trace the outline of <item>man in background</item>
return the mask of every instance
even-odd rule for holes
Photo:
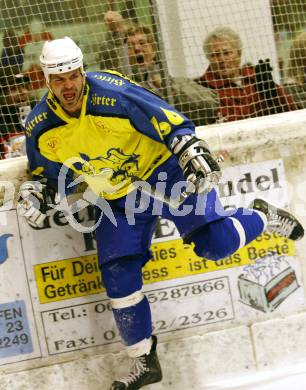
[[[273,79],[271,66],[269,60],[261,61],[255,66],[249,65],[241,66],[242,44],[240,37],[236,32],[227,27],[222,27],[214,30],[207,36],[202,47],[209,62],[209,65],[205,72],[200,78],[196,80],[201,86],[212,89],[218,92],[220,100],[220,121],[230,121],[266,115],[294,110],[297,108],[292,98],[286,94],[283,88],[275,83]]]
[[[217,119],[219,107],[219,98],[217,92],[207,88],[202,88],[194,81],[185,77],[176,77],[166,76],[161,66],[158,56],[157,44],[155,40],[154,35],[150,27],[142,25],[136,25],[128,27],[128,23],[117,11],[108,11],[105,15],[104,20],[108,30],[105,43],[102,45],[99,60],[101,69],[114,69],[128,76],[145,88],[149,89],[172,104],[178,110],[191,119],[196,126],[214,123]]]
[[[100,52],[98,57],[98,61],[100,65],[100,69],[113,69],[128,76],[131,76],[131,71],[129,63],[127,47],[127,39],[126,32],[128,28],[128,23],[122,16],[119,12],[110,10],[105,13],[104,18],[104,23],[106,27],[106,33],[104,37],[104,41],[100,48]]]

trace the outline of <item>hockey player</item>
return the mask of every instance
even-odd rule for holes
[[[196,192],[188,197],[184,204],[196,206],[185,217],[174,213],[168,205],[164,205],[160,214],[174,222],[186,243],[193,243],[196,255],[213,260],[224,258],[254,239],[266,229],[294,240],[302,238],[304,231],[300,223],[288,212],[271,206],[265,201],[257,199],[252,203],[252,211],[240,208],[229,213],[223,210],[214,188],[220,177],[220,167],[210,152],[206,143],[196,137],[193,123],[157,96],[116,72],[85,73],[83,67],[83,56],[81,50],[69,37],[45,42],[40,59],[49,91],[29,115],[26,125],[27,151],[30,167],[34,177],[46,180],[40,189],[30,185],[22,191],[23,198],[18,205],[19,213],[25,216],[32,225],[42,223],[45,216],[44,196],[57,181],[60,168],[69,161],[75,161],[67,167],[77,175],[97,176],[106,169],[112,173],[108,182],[118,190],[100,193],[107,199],[116,219],[116,227],[104,214],[96,231],[99,262],[107,294],[111,301],[115,321],[128,353],[135,360],[130,373],[125,377],[113,382],[111,389],[115,390],[126,389],[133,390],[161,380],[162,374],[156,350],[157,337],[152,334],[151,315],[148,301],[142,290],[142,266],[151,258],[150,245],[158,217],[152,210],[152,203],[144,212],[135,214],[135,224],[128,224],[126,209],[126,200],[132,178],[136,176],[154,185],[161,177],[165,178],[165,194],[170,196],[172,187],[178,182],[186,180],[195,186]],[[41,207],[37,208],[34,198],[39,200]]]

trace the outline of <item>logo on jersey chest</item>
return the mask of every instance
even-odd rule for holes
[[[54,151],[54,150],[58,149],[61,144],[61,139],[58,137],[50,137],[47,141],[47,146],[50,150]]]
[[[112,175],[110,178],[110,182],[114,184],[118,184],[124,180],[137,174],[139,167],[139,155],[134,153],[132,154],[126,154],[119,148],[110,148],[107,152],[105,156],[98,156],[93,158],[83,153],[79,153],[82,160],[81,162],[77,162],[73,164],[74,168],[78,170],[87,175],[99,175],[103,170],[107,169],[112,171]]]

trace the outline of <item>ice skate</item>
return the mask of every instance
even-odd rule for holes
[[[157,354],[156,350],[157,340],[156,336],[152,335],[153,342],[150,353],[147,356],[146,354],[139,357],[135,358],[132,366],[131,371],[127,376],[118,380],[114,381],[112,385],[111,390],[134,390],[142,388],[144,386],[161,381],[162,377],[162,373]]]
[[[285,210],[272,205],[262,199],[255,199],[249,206],[249,208],[263,212],[267,217],[268,223],[267,227],[267,231],[277,233],[282,236],[290,239],[295,241],[301,239],[304,235],[304,229],[299,221],[289,212]]]

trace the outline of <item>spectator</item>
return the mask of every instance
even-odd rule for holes
[[[21,71],[23,66],[24,58],[24,54],[22,49],[19,44],[18,39],[14,30],[12,29],[7,29],[4,34],[2,39],[3,45],[1,55],[1,66],[4,67],[14,66],[18,68],[19,71]]]
[[[157,60],[156,55],[157,49],[153,34],[150,28],[146,26],[131,27],[127,32],[128,55],[132,73],[132,78],[144,87],[148,88],[163,98],[167,99],[170,90],[170,100],[176,108],[191,119],[197,127],[198,126],[215,122],[217,118],[217,114],[219,107],[219,101],[217,93],[207,88],[200,88],[193,80],[182,77],[168,77],[168,89],[160,66]]]
[[[127,33],[128,57],[132,72],[133,79],[156,93],[160,95],[165,95],[165,92],[163,92],[164,84],[162,80],[162,74],[160,66],[157,62],[156,53],[157,50],[155,40],[152,32],[150,28],[146,26],[136,26],[130,28]]]
[[[127,48],[127,44],[126,43],[127,39],[126,32],[128,27],[126,20],[124,20],[119,12],[113,11],[107,11],[104,16],[104,21],[107,31],[105,35],[104,43],[101,46],[98,60],[101,69],[114,69],[128,76],[132,75],[129,63]]]
[[[273,81],[272,72],[272,68],[268,60],[264,61],[260,60],[256,66],[241,66],[242,44],[239,35],[231,29],[226,27],[222,27],[216,29],[207,36],[203,46],[204,52],[209,62],[208,70],[196,81],[202,86],[214,89],[219,93],[220,101],[220,121],[230,121],[271,114],[293,110],[297,108],[292,98],[285,93],[284,89]]]
[[[285,87],[288,92],[293,96],[299,108],[306,108],[306,32],[302,32],[295,38],[290,49],[288,69],[286,83]]]
[[[34,104],[31,105],[30,98],[29,84],[30,82],[29,78],[23,74],[17,73],[19,67],[11,68],[6,67],[0,70],[0,154],[0,159],[11,157],[16,157],[25,154],[25,150],[23,148],[25,138],[23,129],[25,122],[27,116]]]
[[[138,72],[139,68],[134,66],[138,63],[135,57],[138,51],[141,54],[145,54],[146,50],[138,49],[141,45],[147,41],[147,51],[149,58],[145,60],[147,64],[151,65],[155,56],[155,47],[154,38],[150,27],[133,25],[123,18],[119,12],[115,11],[107,11],[104,16],[104,22],[106,26],[107,32],[105,37],[105,41],[101,48],[101,52],[99,55],[100,69],[114,69],[128,76],[132,76],[132,71],[131,66],[134,65],[133,76],[137,75],[140,82],[144,79],[142,71]],[[156,87],[159,89],[161,85],[161,80]],[[128,36],[130,36],[130,44],[128,47]],[[132,45],[136,46],[136,51],[133,50]],[[158,69],[158,74],[161,72]],[[142,67],[144,64],[140,64]]]
[[[156,53],[157,49],[153,34],[150,28],[146,26],[136,26],[126,29],[126,23],[119,14],[109,10],[106,16],[109,16],[108,23],[109,29],[118,33],[118,46],[111,51],[111,46],[115,44],[114,41],[108,41],[109,49],[101,53],[104,59],[108,56],[108,61],[104,61],[100,64],[102,69],[109,67],[118,71],[124,70],[124,59],[128,57],[129,67],[125,67],[127,71],[127,75],[144,87],[149,89],[158,95],[164,98],[168,96],[170,90],[170,99],[176,108],[190,118],[197,126],[215,122],[219,106],[219,101],[217,93],[209,89],[204,89],[199,86],[192,80],[185,78],[178,78],[170,77],[168,80],[168,89],[163,76],[162,70],[156,59]],[[119,53],[126,53],[120,57]],[[110,57],[111,53],[115,57]]]
[[[122,18],[121,14],[115,11],[109,11],[105,14],[104,21],[107,28],[106,41],[101,48],[101,52],[99,56],[101,69],[113,69],[133,78],[136,81],[140,83],[146,83],[146,87],[160,94],[160,90],[162,85],[161,76],[161,71],[155,61],[156,47],[153,35],[150,28],[145,26],[135,26],[128,28],[127,22]]]
[[[30,78],[31,82],[31,89],[36,91],[39,98],[45,93],[45,81],[43,73],[39,64],[37,61],[43,45],[45,41],[54,39],[54,36],[50,32],[46,31],[46,28],[43,23],[38,20],[33,19],[31,23],[29,28],[24,33],[19,42],[24,51],[24,60],[23,72]]]

